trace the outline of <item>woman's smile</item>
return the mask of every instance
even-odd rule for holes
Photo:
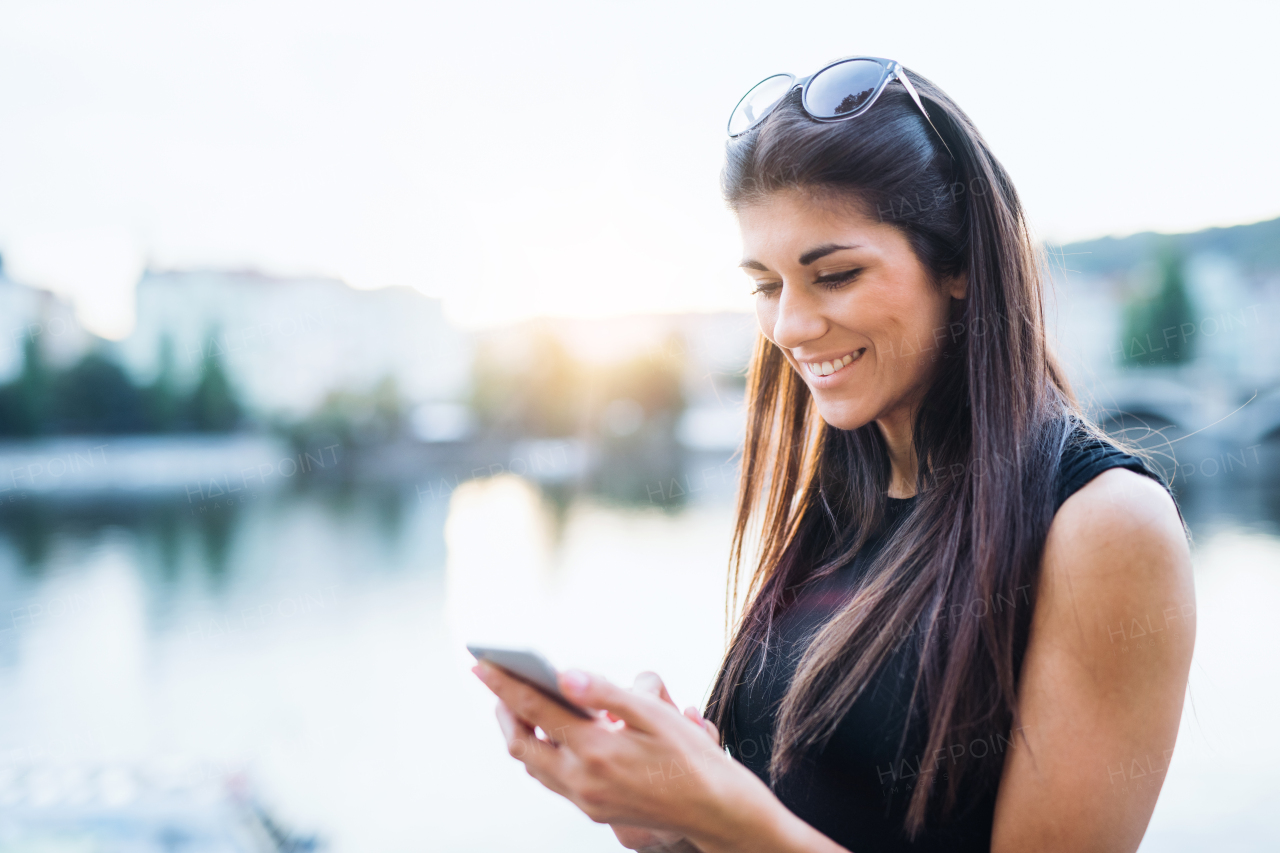
[[[864,347],[847,353],[826,358],[821,358],[809,360],[796,357],[797,362],[804,367],[803,374],[810,384],[818,388],[827,388],[837,383],[853,371],[844,369],[860,360],[867,349]]]

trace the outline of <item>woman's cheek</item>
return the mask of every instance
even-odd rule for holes
[[[775,344],[774,329],[776,314],[768,300],[761,296],[756,296],[756,314],[760,330],[764,337]]]

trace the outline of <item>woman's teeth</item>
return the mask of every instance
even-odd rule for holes
[[[826,376],[834,373],[861,357],[865,350],[864,349],[852,354],[847,354],[841,358],[833,361],[826,361],[819,363],[806,363],[807,369],[813,374],[819,376]]]

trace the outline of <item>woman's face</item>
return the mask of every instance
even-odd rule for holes
[[[965,298],[965,280],[957,277],[937,287],[900,230],[842,205],[796,191],[780,191],[737,211],[744,247],[743,268],[755,282],[757,315],[763,335],[775,343],[810,388],[819,413],[829,425],[847,431],[877,420],[894,425],[909,423],[935,372],[937,357],[948,342],[951,298]]]

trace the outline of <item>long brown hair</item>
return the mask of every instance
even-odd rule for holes
[[[973,602],[998,602],[1035,590],[1042,551],[1055,506],[1053,485],[1060,455],[1079,407],[1046,342],[1040,265],[1012,182],[965,114],[932,82],[910,73],[946,148],[899,83],[893,83],[869,112],[850,121],[820,124],[807,117],[793,91],[759,127],[729,142],[722,183],[728,204],[736,210],[779,190],[794,189],[844,201],[900,229],[935,280],[964,273],[969,285],[954,322],[938,337],[936,377],[914,421],[918,497],[910,515],[895,529],[848,603],[817,634],[798,665],[777,713],[769,771],[775,780],[795,768],[799,756],[823,746],[876,671],[903,642],[916,642],[920,656],[911,708],[921,708],[929,736],[924,754],[1015,728],[1017,682],[1032,607],[983,607],[984,617],[947,622],[946,614],[978,611]],[[774,619],[803,583],[847,563],[883,520],[890,470],[886,446],[874,422],[850,431],[829,427],[818,416],[808,389],[773,343],[760,337],[752,360],[747,387],[748,419],[731,556],[730,611],[746,599],[705,712],[733,746],[732,700],[740,685],[761,672]],[[951,766],[943,790],[935,775],[921,774],[909,801],[905,829],[914,837],[930,816],[954,810],[964,779],[974,791],[999,781],[1000,764],[989,760]],[[744,545],[759,541],[753,560],[744,556]]]

